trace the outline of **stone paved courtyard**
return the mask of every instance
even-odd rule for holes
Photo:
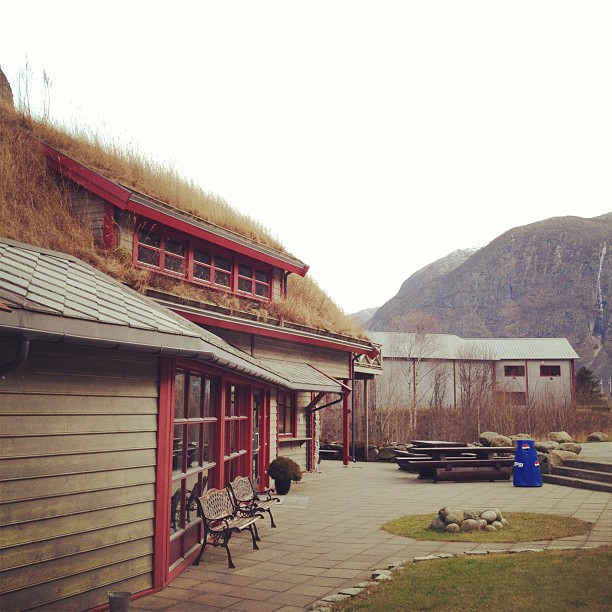
[[[252,551],[248,533],[233,537],[230,545],[236,569],[227,569],[225,550],[206,548],[200,567],[191,567],[163,591],[132,602],[130,610],[200,611],[282,611],[305,610],[316,600],[370,578],[371,570],[416,557],[435,553],[568,545],[599,545],[612,543],[612,494],[549,484],[536,488],[515,488],[510,481],[464,483],[419,481],[415,475],[400,471],[394,463],[354,463],[345,468],[339,461],[323,461],[319,473],[305,474],[301,483],[293,483],[291,491],[274,512],[278,527],[271,530],[268,520],[260,521],[260,551]],[[444,505],[458,508],[481,507],[498,507],[503,513],[520,511],[543,512],[574,517],[594,523],[591,534],[549,541],[513,544],[443,543],[402,538],[383,531],[380,526],[387,521],[408,514],[434,514]],[[586,444],[583,457],[596,456],[612,462],[612,443]]]

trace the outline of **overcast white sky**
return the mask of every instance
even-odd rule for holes
[[[265,225],[295,255],[311,266],[310,274],[347,313],[382,304],[395,294],[403,281],[416,270],[458,248],[482,246],[510,228],[558,215],[596,216],[612,210],[612,1],[380,0],[234,1],[22,0],[1,13],[0,65],[18,94],[19,73],[28,61],[33,72],[30,106],[40,109],[43,68],[52,80],[50,114],[54,119],[88,125],[119,142],[132,144],[147,155],[174,165],[181,173]]]

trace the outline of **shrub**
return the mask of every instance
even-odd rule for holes
[[[271,462],[268,469],[268,473],[271,478],[275,480],[285,480],[300,481],[302,477],[301,469],[297,463],[288,457],[280,456]]]

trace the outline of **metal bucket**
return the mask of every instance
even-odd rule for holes
[[[110,612],[128,612],[132,593],[128,592],[118,591],[108,591],[109,604],[110,608]]]

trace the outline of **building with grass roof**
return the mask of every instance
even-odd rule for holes
[[[266,236],[256,224],[232,214],[224,203],[138,161],[122,158],[87,140],[5,107],[0,110],[0,150],[4,163],[0,225],[0,414],[4,444],[2,488],[4,558],[2,600],[9,609],[84,609],[104,604],[109,589],[143,594],[163,588],[193,562],[203,542],[203,530],[192,500],[210,488],[222,488],[237,476],[250,476],[258,487],[268,486],[267,466],[278,455],[293,457],[304,471],[317,469],[320,417],[327,405],[343,405],[344,462],[350,461],[351,392],[356,380],[369,381],[380,371],[379,350],[306,275],[309,267]]]

